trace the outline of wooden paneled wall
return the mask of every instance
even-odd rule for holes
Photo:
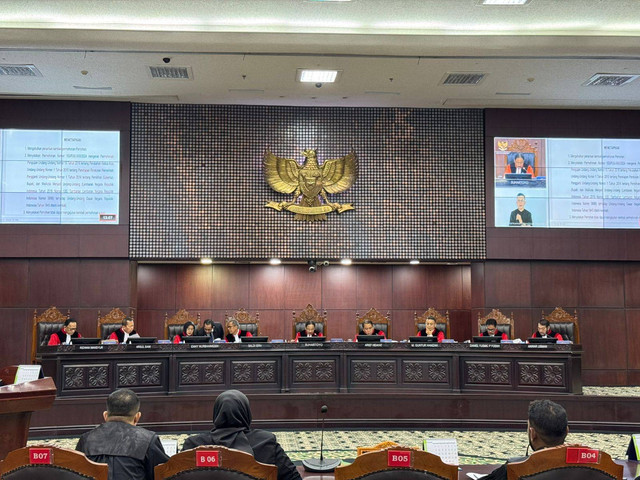
[[[194,314],[200,312],[202,319],[211,318],[215,321],[222,321],[226,311],[230,314],[241,307],[253,313],[260,312],[261,331],[271,338],[291,338],[292,310],[301,311],[309,302],[318,310],[328,310],[328,337],[349,338],[354,337],[356,313],[365,314],[372,306],[384,314],[391,312],[393,338],[406,338],[414,333],[414,312],[422,313],[429,307],[450,311],[451,329],[458,340],[470,337],[471,289],[471,267],[467,265],[385,266],[381,265],[345,267],[337,264],[318,268],[317,273],[309,273],[307,265],[217,265],[211,266],[146,264],[138,266],[138,330],[146,335],[163,336],[162,326],[165,312],[171,316],[182,307]]]

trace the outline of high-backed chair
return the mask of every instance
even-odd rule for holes
[[[506,333],[509,339],[514,339],[515,331],[513,315],[512,312],[510,317],[505,316],[500,310],[493,309],[490,313],[482,316],[478,312],[478,334],[487,332],[485,324],[488,319],[492,318],[496,320],[497,326],[497,330],[502,333]]]
[[[571,452],[567,455],[568,449],[583,448],[589,448],[576,445],[565,445],[535,452],[524,461],[507,464],[507,474],[508,480],[528,479],[533,480],[608,480],[612,479],[623,480],[623,466],[615,463],[609,454],[598,451],[597,463],[587,463],[567,462],[568,458],[573,456]]]
[[[220,446],[202,446],[195,449],[188,450],[172,456],[166,463],[156,466],[154,470],[156,480],[245,480],[249,479],[260,480],[277,480],[277,467],[257,462],[252,455],[241,451]],[[218,460],[218,466],[198,466],[198,456],[211,460],[215,456],[204,452],[216,452]]]
[[[450,324],[449,313],[448,311],[443,315],[438,311],[432,308],[430,308],[418,317],[416,312],[414,312],[414,319],[415,331],[416,333],[425,328],[426,322],[427,317],[434,317],[436,320],[436,328],[445,333],[444,334],[445,338],[450,338]]]
[[[97,463],[90,460],[82,453],[73,450],[45,445],[25,447],[11,451],[0,465],[0,477],[4,480],[78,480],[87,479],[108,480],[108,464]],[[49,458],[51,463],[31,463],[30,449],[45,450],[32,453],[40,459]]]
[[[199,311],[195,317],[184,309],[180,309],[176,314],[169,318],[167,313],[165,313],[165,323],[164,325],[165,339],[173,340],[175,336],[181,334],[183,330],[184,323],[191,321],[196,327],[196,329],[200,327],[200,315]]]
[[[545,315],[542,311],[542,318],[548,320],[550,323],[551,330],[562,335],[565,340],[570,340],[576,344],[580,344],[579,324],[578,321],[577,311],[574,310],[574,314],[573,316],[560,307],[556,307],[549,315]]]
[[[356,479],[369,480],[453,480],[458,480],[458,466],[446,464],[438,456],[427,452],[404,447],[392,447],[386,449],[363,454],[357,457],[353,463],[349,465],[337,467],[335,471],[335,480],[352,480]],[[408,457],[410,467],[390,466],[390,456],[395,454],[390,452],[398,452],[395,457]]]
[[[31,362],[36,364],[36,359],[39,348],[48,344],[50,336],[61,329],[66,319],[70,317],[70,313],[68,311],[67,315],[62,314],[56,307],[52,306],[40,315],[37,315],[37,310],[34,310],[32,336]]]
[[[233,317],[238,321],[240,330],[250,332],[254,336],[260,336],[259,317],[259,313],[252,315],[250,314],[242,308],[233,314]],[[226,333],[226,321],[229,317],[225,312],[225,335]]]
[[[122,322],[126,315],[120,308],[114,308],[107,314],[102,317],[100,311],[98,311],[97,328],[97,338],[105,339],[115,331],[122,327]],[[130,317],[135,318],[132,310]]]
[[[380,313],[379,311],[372,307],[364,316],[360,317],[358,313],[356,313],[356,335],[358,335],[362,329],[362,325],[367,319],[373,323],[374,328],[383,331],[387,339],[391,338],[391,322],[389,313],[385,316]]]
[[[308,321],[313,321],[315,324],[315,331],[321,333],[326,337],[327,335],[327,314],[326,309],[322,315],[309,303],[302,312],[297,316],[295,310],[293,313],[292,338],[295,338],[297,333],[305,331],[305,326]]]
[[[359,456],[363,454],[380,450],[387,449],[394,447],[398,447],[402,448],[399,444],[393,441],[384,441],[372,446],[358,446],[356,455]]]

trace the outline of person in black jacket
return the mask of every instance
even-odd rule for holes
[[[165,462],[169,459],[163,448],[158,435],[137,425],[142,413],[139,410],[140,402],[136,394],[128,389],[119,389],[110,394],[107,400],[107,411],[103,412],[105,423],[86,433],[81,436],[76,447],[78,451],[82,452],[92,461],[108,464],[108,470],[109,480],[154,480],[154,466]]]
[[[278,480],[301,480],[301,476],[272,433],[264,430],[250,428],[252,417],[248,399],[243,393],[237,390],[229,390],[220,394],[215,401],[213,409],[213,421],[214,427],[210,432],[191,436],[185,440],[182,450],[188,450],[203,445],[218,445],[243,451],[254,456],[255,460],[262,463],[275,465],[278,469]]]
[[[210,336],[210,342],[217,339],[223,340],[225,336],[223,326],[219,322],[214,322],[210,319],[206,319],[203,324],[202,328],[196,331],[195,335],[200,336]]]

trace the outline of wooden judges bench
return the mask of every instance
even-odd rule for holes
[[[248,393],[345,392],[449,392],[453,393],[490,392],[508,393],[539,392],[547,394],[581,394],[581,347],[574,345],[479,344],[449,343],[438,344],[327,342],[323,344],[282,343],[206,344],[72,345],[43,348],[41,360],[45,375],[53,377],[58,388],[58,397],[105,395],[118,388],[130,388],[139,393],[156,393],[219,392],[233,387]]]

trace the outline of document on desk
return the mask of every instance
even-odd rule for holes
[[[470,472],[466,474],[468,475],[467,476],[474,480],[477,480],[487,476],[487,474],[482,474]]]

